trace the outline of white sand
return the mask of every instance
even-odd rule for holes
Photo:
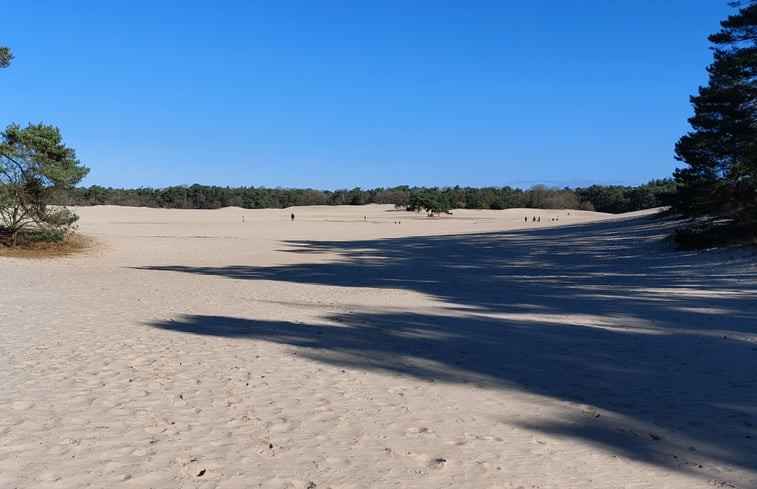
[[[752,251],[675,252],[666,237],[673,224],[641,213],[622,217],[575,211],[462,211],[434,219],[381,206],[263,210],[184,211],[110,207],[79,208],[81,233],[97,238],[100,246],[87,254],[52,260],[0,259],[0,487],[269,488],[634,488],[757,487],[757,269]]]

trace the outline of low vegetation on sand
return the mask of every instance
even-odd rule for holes
[[[0,231],[0,257],[31,258],[55,258],[74,254],[92,249],[95,243],[93,239],[79,234],[71,234],[60,240],[55,238],[49,239],[41,233],[33,233],[25,234],[23,240],[18,242],[16,246],[9,246],[7,243],[7,235]]]

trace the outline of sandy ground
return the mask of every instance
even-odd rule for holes
[[[618,217],[577,211],[463,211],[433,219],[383,206],[259,210],[188,211],[109,207],[79,208],[81,233],[94,237],[100,245],[87,254],[52,260],[0,259],[0,488],[132,487],[137,488],[638,488],[757,487],[757,263],[753,250],[674,251],[667,237],[675,224],[646,212]]]

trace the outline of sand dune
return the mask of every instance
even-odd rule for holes
[[[400,488],[628,488],[757,487],[757,264],[750,250],[676,252],[667,238],[676,224],[649,211],[621,216],[575,211],[455,211],[453,215],[431,218],[382,206],[297,208],[280,210],[162,210],[103,206],[78,209],[81,233],[94,237],[99,245],[87,254],[52,260],[0,259],[3,283],[0,318],[0,487]]]

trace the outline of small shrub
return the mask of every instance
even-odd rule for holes
[[[54,228],[41,232],[35,233],[31,233],[26,237],[27,241],[32,242],[61,243],[65,242],[66,237],[66,232],[61,229]]]
[[[757,244],[757,223],[742,223],[731,221],[714,221],[690,227],[675,229],[675,240],[680,250],[704,249],[718,246],[741,245]]]

